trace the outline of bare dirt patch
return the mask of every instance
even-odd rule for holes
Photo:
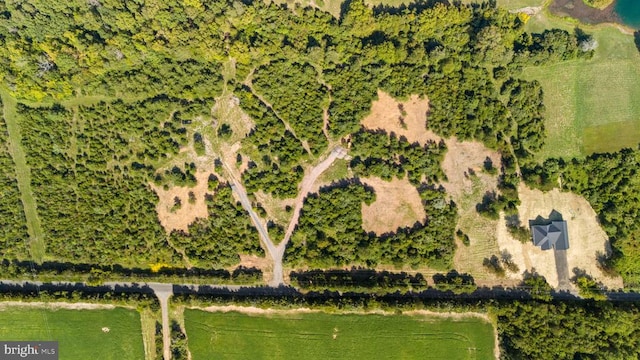
[[[368,232],[373,232],[379,235],[389,232],[395,231],[399,228],[412,226],[417,222],[421,222],[425,220],[426,214],[422,205],[420,196],[416,188],[405,178],[400,180],[394,179],[388,182],[376,177],[362,178],[362,182],[373,187],[376,195],[376,200],[370,205],[362,204],[363,229]]]
[[[58,309],[81,310],[111,309],[117,308],[116,306],[108,304],[79,303],[53,302],[32,302],[10,301],[0,302],[0,311],[10,307],[28,307],[35,308]]]
[[[378,100],[373,102],[370,115],[363,119],[360,123],[365,127],[373,130],[382,129],[390,133],[393,132],[399,136],[405,136],[409,142],[417,142],[424,144],[430,140],[439,141],[440,137],[427,129],[426,126],[427,119],[426,115],[429,108],[429,103],[428,99],[413,95],[406,102],[400,102],[395,99],[383,91],[378,90]]]
[[[273,271],[273,266],[272,262],[269,258],[265,257],[260,257],[253,255],[240,254],[240,261],[238,265],[230,268],[229,270],[232,271],[237,267],[240,266],[248,268],[256,268],[261,270],[263,274],[263,279],[271,279]]]
[[[209,172],[196,172],[197,185],[194,187],[173,187],[166,190],[154,184],[150,184],[151,188],[155,191],[159,198],[156,210],[161,224],[168,233],[174,230],[180,230],[188,232],[188,226],[193,223],[197,218],[208,218],[208,210],[205,201],[205,195],[208,191],[208,182]],[[175,198],[180,200],[180,206],[178,209],[175,205]],[[194,194],[191,197],[190,193]]]
[[[520,219],[524,226],[528,228],[528,221],[540,216],[547,218],[552,210],[558,211],[567,222],[569,243],[569,248],[566,252],[570,274],[573,275],[574,268],[583,270],[605,285],[610,289],[622,288],[623,284],[621,277],[608,277],[598,268],[597,253],[606,253],[609,249],[608,239],[604,231],[599,225],[595,212],[584,198],[575,194],[560,191],[555,189],[546,193],[531,189],[521,184],[518,190],[521,203],[518,209]],[[509,251],[513,256],[514,260],[522,270],[535,268],[535,270],[546,278],[550,285],[558,287],[558,279],[553,251],[544,251],[536,247],[531,243],[523,244],[511,237],[506,230],[504,220],[501,220],[498,226],[500,248]]]

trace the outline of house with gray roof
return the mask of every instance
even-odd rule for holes
[[[567,227],[566,221],[563,220],[559,221],[551,221],[550,223],[543,225],[531,225],[531,230],[533,242],[535,246],[539,246],[543,250],[555,249],[556,250],[566,250],[569,248]]]

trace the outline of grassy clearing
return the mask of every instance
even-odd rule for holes
[[[144,345],[145,359],[148,360],[152,360],[156,359],[155,337],[156,323],[157,320],[161,320],[158,315],[146,307],[140,314],[141,325],[142,329],[142,336]]]
[[[481,280],[494,279],[495,276],[487,272],[482,265],[484,258],[488,258],[499,253],[496,230],[497,221],[489,219],[479,214],[476,210],[476,204],[480,203],[484,195],[487,190],[487,186],[477,177],[472,178],[473,183],[472,192],[464,194],[458,204],[459,213],[458,226],[461,231],[470,237],[470,245],[466,246],[459,243],[454,260],[455,267],[459,272],[472,274],[476,280]]]
[[[7,91],[3,89],[0,92],[3,104],[3,114],[9,137],[9,149],[15,165],[17,182],[20,193],[27,224],[27,229],[30,240],[29,244],[32,259],[39,262],[42,261],[45,255],[45,241],[37,211],[36,201],[31,188],[31,174],[30,169],[27,164],[26,157],[22,144],[22,140],[21,131],[16,118],[17,114],[17,103],[15,99],[9,95]]]
[[[493,359],[494,341],[492,325],[477,318],[467,318],[456,320],[428,316],[335,314],[315,313],[260,316],[237,313],[210,313],[197,310],[185,310],[186,330],[193,359],[257,359],[261,358],[286,359],[379,359],[383,358],[406,359]]]
[[[136,311],[119,308],[111,310],[53,310],[15,307],[0,311],[0,339],[8,341],[28,340],[59,341],[60,358],[70,360],[76,359],[81,360],[90,359],[94,360],[111,359],[117,360],[130,359],[140,360],[145,358],[139,315]],[[102,327],[109,327],[109,332],[103,332]]]
[[[637,100],[640,96],[640,55],[635,46],[632,35],[624,34],[615,27],[606,25],[594,26],[579,26],[587,32],[592,34],[598,42],[599,46],[593,59],[574,61],[548,66],[525,69],[523,75],[529,79],[537,79],[542,83],[545,94],[546,116],[548,134],[547,143],[539,155],[540,160],[552,156],[570,157],[587,155],[594,152],[616,151],[624,147],[635,147],[640,141],[640,104]],[[576,25],[572,21],[554,17],[542,12],[530,20],[527,26],[529,31],[542,31],[548,28],[561,28],[572,32]]]

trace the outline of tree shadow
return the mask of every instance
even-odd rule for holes
[[[554,221],[564,221],[563,217],[561,213],[554,209],[553,209],[547,217],[545,218],[539,215],[533,220],[529,220],[529,226],[542,225],[547,225]]]
[[[640,50],[640,30],[636,30],[638,31],[635,31],[633,35],[634,35],[634,42],[636,47],[639,52]]]

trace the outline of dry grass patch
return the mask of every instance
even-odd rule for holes
[[[370,115],[364,118],[361,123],[364,127],[372,130],[383,129],[389,133],[393,132],[399,136],[405,136],[409,142],[416,142],[424,144],[430,140],[440,141],[440,138],[426,128],[426,123],[427,119],[426,114],[429,108],[429,103],[428,99],[413,95],[406,102],[400,102],[395,99],[383,91],[378,90],[378,100],[373,102]]]
[[[474,187],[473,179],[477,178],[481,180],[482,184],[486,189],[485,191],[494,191],[497,187],[497,177],[483,172],[484,163],[489,159],[495,168],[500,168],[501,160],[500,154],[496,151],[486,148],[482,143],[473,141],[465,141],[461,142],[454,138],[446,139],[447,152],[442,163],[442,168],[447,177],[447,181],[442,184],[446,190],[453,198],[457,203],[467,194],[473,193]]]
[[[479,283],[488,284],[504,283],[504,279],[497,279],[495,275],[485,270],[482,265],[484,259],[496,254],[499,250],[496,238],[496,222],[480,215],[476,210],[476,204],[481,202],[486,192],[497,191],[497,175],[489,174],[483,171],[485,161],[488,157],[496,168],[500,168],[500,155],[495,151],[489,149],[479,142],[459,141],[455,138],[446,140],[447,152],[443,160],[442,167],[447,177],[447,181],[442,183],[447,192],[458,206],[458,228],[469,237],[470,243],[468,247],[458,240],[457,248],[454,258],[454,266],[460,272],[472,274]]]
[[[519,190],[521,204],[518,208],[519,216],[523,225],[528,226],[528,221],[540,216],[546,218],[554,210],[560,213],[567,222],[569,243],[569,248],[566,252],[570,274],[573,275],[573,269],[577,268],[583,270],[611,289],[622,288],[623,282],[621,277],[609,277],[602,272],[598,266],[597,254],[609,252],[608,238],[598,222],[596,213],[584,198],[575,194],[560,191],[555,189],[546,193],[520,185]],[[548,282],[553,286],[558,285],[555,263],[552,251],[542,251],[531,243],[523,244],[509,236],[504,226],[504,221],[500,221],[498,232],[502,233],[499,237],[500,248],[509,251],[522,270],[535,268],[537,272],[546,277]]]
[[[261,257],[253,255],[239,254],[240,258],[240,261],[238,265],[234,266],[229,269],[231,271],[240,266],[248,268],[256,268],[261,270],[263,274],[263,279],[271,279],[273,271],[273,266],[272,261],[266,257]]]
[[[280,199],[275,197],[270,194],[260,190],[252,194],[256,197],[256,202],[260,204],[265,210],[267,214],[266,218],[278,224],[285,226],[288,224],[292,216],[292,211],[288,212],[286,210],[288,205],[292,210],[296,202],[294,198]],[[283,239],[271,239],[275,242],[278,242]]]
[[[417,222],[421,222],[425,220],[426,214],[421,202],[420,196],[417,190],[406,178],[402,179],[394,179],[388,182],[376,177],[362,178],[362,182],[374,188],[376,196],[376,200],[370,205],[362,204],[363,229],[368,232],[373,232],[379,235],[384,233],[396,231],[399,228],[411,226]]]
[[[208,191],[208,184],[209,172],[196,172],[197,185],[194,187],[174,187],[167,189],[150,183],[151,188],[155,191],[159,199],[156,209],[161,224],[168,233],[174,230],[180,230],[188,232],[188,226],[193,223],[197,218],[208,218],[208,211],[205,199],[205,195]],[[179,199],[180,206],[176,206],[176,199]]]

